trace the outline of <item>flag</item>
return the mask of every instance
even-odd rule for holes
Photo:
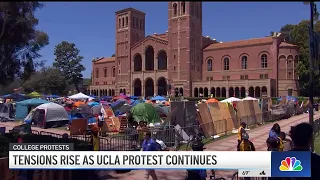
[[[308,27],[309,31],[309,49],[311,54],[313,58],[314,67],[317,68],[314,70],[319,70],[320,54],[320,35],[316,32],[313,31],[310,26]]]

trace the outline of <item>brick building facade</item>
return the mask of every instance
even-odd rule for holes
[[[202,2],[168,2],[168,30],[164,33],[145,36],[145,13],[132,8],[116,11],[116,47],[115,57],[103,58],[97,58],[92,61],[92,83],[89,93],[100,96],[110,96],[122,93],[129,95],[142,96],[165,95],[169,93],[172,95],[199,96],[229,97],[231,96],[242,97],[248,96],[259,97],[263,95],[271,97],[286,95],[299,95],[298,91],[297,76],[295,69],[298,59],[298,51],[297,46],[286,43],[280,33],[276,33],[272,36],[231,42],[218,42],[217,40],[202,36]]]

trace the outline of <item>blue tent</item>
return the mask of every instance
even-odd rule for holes
[[[54,94],[52,95],[47,96],[47,98],[59,98],[61,96],[55,95]]]
[[[157,101],[158,100],[159,101],[163,101],[167,99],[161,96],[156,96],[151,99],[152,100]]]
[[[295,101],[297,101],[297,98],[293,96],[286,96],[286,99],[290,101],[290,100]],[[276,99],[279,101],[283,100],[282,99],[282,96],[281,98]]]
[[[144,103],[143,102],[142,100],[134,100],[133,101],[132,100],[130,104],[132,107],[140,103]]]
[[[45,100],[36,98],[31,98],[33,99],[30,99],[22,101],[16,103],[16,119],[24,119],[28,114],[30,110],[29,108],[31,107],[35,107],[42,104],[49,103],[51,102]]]
[[[140,98],[137,96],[131,96],[130,99],[135,99],[133,100],[138,99]]]
[[[6,99],[12,99],[16,101],[21,101],[27,99],[24,94],[20,94],[14,93],[12,94],[8,94],[1,97],[1,98]]]
[[[96,106],[101,104],[98,102],[89,102],[88,105],[91,106]]]

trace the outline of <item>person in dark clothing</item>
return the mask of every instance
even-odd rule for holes
[[[278,139],[277,139],[270,137],[266,140],[267,146],[267,151],[279,151],[278,146],[279,148],[279,143]]]
[[[187,170],[187,176],[185,180],[206,180],[207,175],[206,170]],[[204,149],[204,144],[202,142],[200,137],[196,137],[193,141],[191,145],[192,150],[195,151],[203,151]]]
[[[310,151],[310,149],[313,139],[313,127],[308,123],[301,123],[293,127],[291,127],[290,133],[289,133],[293,143],[294,148],[290,151]],[[295,178],[297,179],[320,180],[320,156],[314,153],[310,152],[311,154],[311,177],[309,178]],[[284,178],[285,180],[289,180],[291,178]]]

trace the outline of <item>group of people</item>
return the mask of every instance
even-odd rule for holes
[[[308,123],[301,123],[295,126],[292,126],[289,135],[291,139],[287,138],[286,133],[282,131],[280,125],[276,122],[271,129],[268,137],[266,141],[268,151],[307,151],[311,151],[311,145],[313,141],[313,127]],[[249,140],[249,136],[246,132],[245,129],[247,125],[246,123],[242,122],[239,128],[238,133],[238,140],[237,151],[255,151],[254,144]],[[298,179],[309,179],[320,180],[320,156],[312,152],[311,152],[311,178],[295,178]],[[274,180],[288,180],[293,178],[268,178]]]

